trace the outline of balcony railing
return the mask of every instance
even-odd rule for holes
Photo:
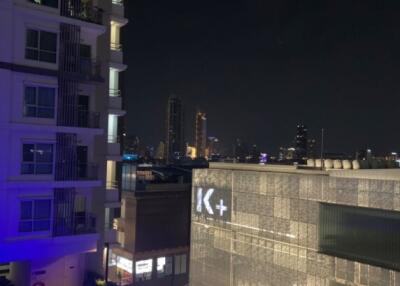
[[[121,95],[121,90],[119,89],[109,89],[109,96],[112,97],[120,97]]]
[[[111,42],[110,45],[111,50],[117,51],[121,51],[122,49],[122,44],[118,43],[115,43]]]
[[[118,181],[107,181],[106,184],[106,188],[109,189],[118,189]]]
[[[77,181],[79,180],[86,181],[99,180],[98,170],[99,172],[99,165],[92,163],[85,163],[61,162],[56,164],[56,179],[60,181]]]
[[[79,0],[78,5],[73,5],[69,4],[65,9],[63,7],[62,11],[62,15],[65,16],[81,20],[87,22],[93,23],[101,25],[103,21],[103,10],[97,7],[93,6],[94,5],[90,1],[86,3],[82,2],[84,1],[80,1]]]
[[[120,143],[120,136],[116,135],[108,135],[108,143]]]
[[[54,219],[53,236],[63,236],[78,235],[96,233],[96,218],[93,214],[89,214],[84,212],[82,213],[77,213],[71,217],[59,217]]]
[[[76,123],[76,127],[93,128],[99,128],[100,126],[100,113],[98,112],[82,111],[78,111],[78,115]]]
[[[80,60],[79,73],[79,77],[88,80],[100,80],[102,79],[101,74],[101,65],[100,61],[93,60],[93,59],[81,57]]]

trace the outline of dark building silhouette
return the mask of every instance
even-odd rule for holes
[[[236,140],[236,144],[234,147],[234,155],[236,162],[246,162],[246,157],[248,156],[249,152],[248,148],[246,143],[241,141],[242,140],[238,139]]]
[[[138,136],[132,135],[134,136],[126,136],[124,139],[124,147],[123,149],[124,153],[137,154],[139,153],[140,149],[140,140]]]
[[[302,124],[298,124],[297,127],[297,131],[295,141],[295,145],[296,153],[298,158],[302,158],[306,156],[307,155],[308,135],[308,131],[306,126]]]
[[[307,158],[316,158],[316,140],[314,139],[308,139],[307,150]]]
[[[168,100],[167,107],[166,130],[166,142],[165,140],[166,147],[166,151],[165,153],[167,162],[172,162],[185,154],[184,133],[184,118],[182,104],[182,100],[175,96],[170,96]]]
[[[195,145],[197,152],[197,156],[198,158],[202,158],[206,157],[207,137],[207,121],[206,114],[203,112],[199,111],[196,113],[195,124]]]

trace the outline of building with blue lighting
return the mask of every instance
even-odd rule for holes
[[[125,113],[122,109],[118,76],[126,67],[122,62],[122,53],[118,30],[127,22],[122,1],[112,0],[102,1],[60,0],[37,1],[31,0],[0,0],[0,97],[2,103],[0,107],[0,221],[3,227],[0,233],[0,264],[9,266],[8,271],[2,270],[17,285],[82,285],[85,273],[92,272],[105,276],[103,254],[116,244],[116,231],[109,227],[115,210],[120,207],[119,194],[116,182],[116,165],[121,159],[117,130],[117,119]]]

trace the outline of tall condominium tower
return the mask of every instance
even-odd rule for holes
[[[195,145],[197,152],[197,157],[202,158],[206,157],[207,137],[207,121],[206,114],[203,112],[198,111],[196,114],[195,125]]]
[[[306,126],[302,124],[298,124],[297,127],[297,131],[295,141],[295,145],[296,151],[299,157],[303,157],[307,155],[308,139],[308,131]]]
[[[172,162],[175,159],[185,154],[184,133],[184,129],[183,125],[184,119],[182,104],[182,100],[175,96],[170,96],[168,100],[167,107],[166,130],[166,158],[168,162]]]
[[[82,285],[85,273],[90,271],[104,276],[103,252],[116,244],[116,232],[105,228],[114,209],[120,207],[118,189],[113,185],[106,185],[106,181],[115,179],[115,162],[121,159],[116,133],[117,128],[116,117],[123,115],[118,88],[118,73],[124,69],[119,41],[119,28],[127,22],[123,17],[122,1],[108,0],[102,1],[58,0],[39,1],[29,0],[2,0],[0,4],[0,95],[2,103],[0,109],[0,158],[0,221],[3,228],[0,234],[0,263],[10,264],[10,277],[15,285]]]

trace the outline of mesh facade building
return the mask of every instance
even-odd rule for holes
[[[293,166],[266,166],[216,163],[210,165],[210,169],[196,170],[193,177],[190,286],[216,285],[220,286],[303,285],[400,285],[399,261],[400,245],[400,170],[362,170],[322,171],[297,169]]]

